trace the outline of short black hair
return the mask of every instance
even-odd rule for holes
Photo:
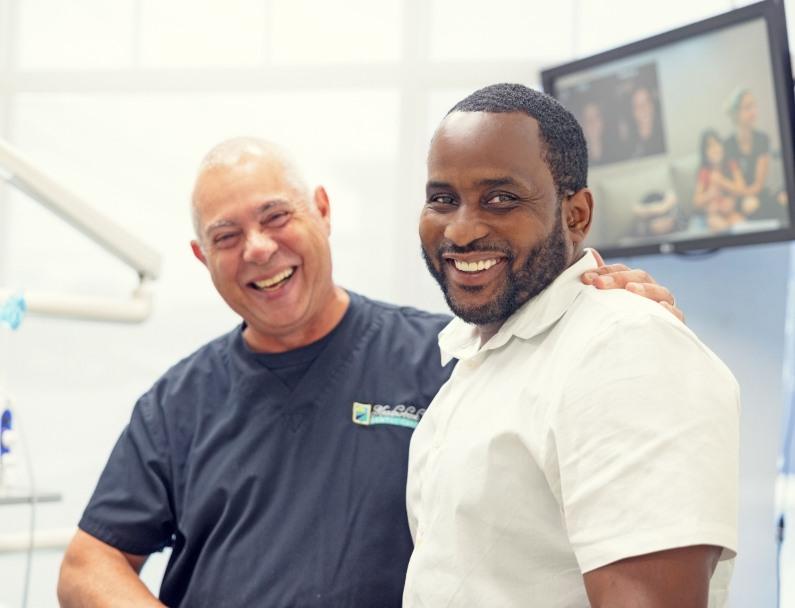
[[[501,113],[521,112],[533,118],[538,122],[540,135],[545,148],[540,152],[550,171],[560,199],[587,186],[588,158],[586,142],[580,125],[572,113],[556,100],[550,96],[520,84],[500,83],[481,88],[457,103],[446,115],[456,112],[478,112]]]

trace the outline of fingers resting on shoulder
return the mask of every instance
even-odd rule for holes
[[[684,313],[676,306],[675,297],[669,289],[659,284],[649,273],[642,269],[632,269],[623,264],[613,264],[605,265],[598,253],[596,255],[599,266],[584,273],[581,277],[582,282],[587,285],[592,285],[599,289],[624,289],[659,303],[680,320],[684,322]]]

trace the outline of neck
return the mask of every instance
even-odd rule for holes
[[[484,345],[498,332],[504,321],[498,321],[496,322],[477,326],[478,333],[480,337],[480,344],[481,348]]]

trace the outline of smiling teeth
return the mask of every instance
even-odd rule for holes
[[[453,260],[455,266],[459,271],[468,272],[476,272],[486,270],[492,267],[498,263],[498,259],[490,259],[486,260],[482,260],[475,262],[468,262],[460,260]]]
[[[273,286],[290,277],[294,273],[294,268],[289,268],[270,278],[259,281],[254,282],[254,284],[257,288],[262,289],[268,288]]]

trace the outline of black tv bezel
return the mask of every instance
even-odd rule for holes
[[[795,116],[795,99],[783,1],[775,0],[765,0],[619,47],[540,71],[543,90],[557,99],[556,83],[561,77],[689,39],[757,19],[763,18],[766,25],[779,129],[784,178],[788,196],[789,227],[780,229],[727,235],[726,234],[688,239],[666,240],[662,238],[656,243],[615,247],[596,246],[604,257],[611,257],[694,252],[728,247],[795,240],[795,154],[793,150],[793,120]],[[599,200],[595,200],[595,207],[598,213]]]

